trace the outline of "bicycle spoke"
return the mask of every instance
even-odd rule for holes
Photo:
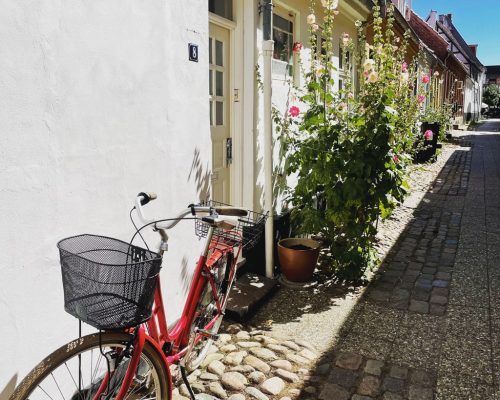
[[[54,400],[43,388],[41,385],[36,386],[41,389],[49,399]]]
[[[71,372],[68,367],[66,361],[64,364],[68,373],[70,376],[76,388],[80,398],[82,398],[81,392],[81,388],[79,388]]]
[[[54,381],[54,382],[56,385],[63,399],[64,400],[66,400],[59,386],[59,385],[56,380],[53,374],[54,373],[49,374],[51,375]]]

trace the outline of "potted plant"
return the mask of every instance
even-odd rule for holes
[[[277,247],[279,260],[281,271],[287,280],[293,282],[306,282],[311,281],[318,259],[320,251],[321,242],[312,239],[304,238],[287,238],[279,241]]]

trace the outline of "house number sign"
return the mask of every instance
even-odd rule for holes
[[[189,52],[189,60],[194,62],[198,62],[198,45],[190,43],[188,44]]]

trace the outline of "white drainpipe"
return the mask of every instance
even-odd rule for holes
[[[273,278],[274,260],[273,261],[274,251],[274,233],[273,224],[274,220],[273,203],[273,161],[272,157],[273,149],[272,122],[272,59],[274,44],[274,40],[265,40],[263,43],[264,69],[263,73],[264,101],[264,159],[265,181],[264,187],[265,199],[265,209],[269,214],[265,228],[265,243],[266,265],[266,277]]]

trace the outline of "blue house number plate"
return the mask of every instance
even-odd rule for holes
[[[198,45],[190,43],[189,44],[189,60],[191,61],[198,62]]]

